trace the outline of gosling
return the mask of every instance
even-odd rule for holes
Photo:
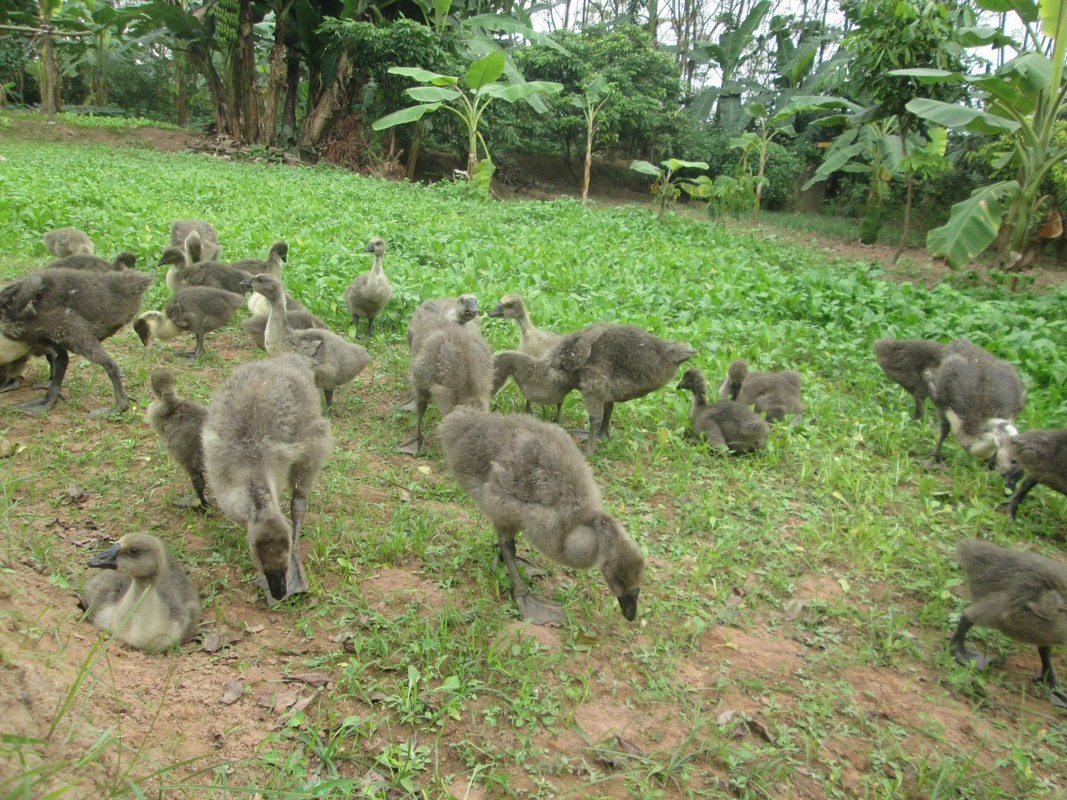
[[[340,336],[328,330],[315,329],[295,330],[288,325],[285,293],[279,279],[266,273],[262,273],[242,283],[265,297],[271,303],[265,333],[265,346],[268,354],[273,355],[289,352],[295,353],[306,359],[311,367],[316,385],[323,390],[327,409],[332,408],[334,389],[353,380],[370,362],[369,354],[363,347],[346,341]]]
[[[518,351],[537,359],[543,357],[558,346],[563,337],[558,334],[536,327],[531,320],[522,296],[516,293],[511,293],[503,296],[497,306],[488,312],[489,317],[515,320],[519,330],[519,340]]]
[[[172,456],[190,477],[196,497],[184,497],[175,502],[175,506],[205,509],[210,505],[205,495],[206,483],[201,437],[208,410],[206,406],[196,401],[180,397],[176,391],[176,381],[174,375],[166,368],[156,367],[150,375],[150,387],[154,398],[147,408],[146,420]]]
[[[585,327],[565,337],[554,354],[562,371],[569,373],[581,393],[583,402],[589,417],[589,429],[585,452],[590,455],[594,452],[598,438],[608,438],[614,403],[642,397],[662,387],[676,374],[679,365],[697,352],[684,342],[663,339],[635,326],[610,323],[596,323]]]
[[[133,327],[145,347],[149,346],[153,338],[163,341],[172,339],[183,333],[192,333],[195,337],[195,349],[185,354],[192,360],[198,359],[204,352],[206,334],[222,327],[230,322],[236,312],[244,303],[244,297],[226,290],[205,286],[194,286],[178,290],[167,302],[162,311],[149,311],[142,313],[134,322]]]
[[[415,436],[398,447],[398,451],[415,456],[421,455],[424,440],[422,424],[427,405],[432,398],[443,417],[459,406],[472,406],[488,411],[493,379],[493,357],[489,346],[475,326],[446,324],[429,332],[412,353],[410,372],[410,381],[415,393],[417,419]]]
[[[152,653],[163,651],[195,636],[201,615],[200,599],[196,587],[159,539],[146,533],[131,533],[122,537],[118,542],[89,560],[88,566],[105,570],[89,581],[80,598],[80,603],[92,624],[133,648]]]
[[[686,370],[677,390],[690,390],[694,396],[690,417],[694,434],[704,439],[711,447],[724,447],[736,454],[748,453],[765,447],[769,432],[767,422],[748,406],[732,400],[721,400],[713,404],[708,404],[705,378],[701,370],[693,368]]]
[[[998,470],[1005,480],[1007,488],[1015,493],[1002,508],[1012,519],[1016,518],[1018,507],[1031,490],[1040,483],[1062,494],[1067,495],[1067,429],[1036,429],[1013,435],[998,434],[996,460]]]
[[[912,394],[915,404],[913,419],[920,420],[924,417],[925,399],[930,395],[929,384],[925,376],[926,370],[936,370],[944,357],[947,347],[940,342],[917,339],[904,339],[882,338],[874,341],[872,347],[878,365],[888,377]]]
[[[95,251],[95,246],[91,238],[81,230],[73,227],[62,227],[45,233],[42,238],[44,244],[49,253],[56,259],[77,254],[93,255]]]
[[[530,413],[530,402],[556,406],[555,423],[559,423],[564,400],[568,394],[578,386],[576,374],[562,370],[553,351],[541,358],[536,359],[529,355],[518,351],[505,350],[493,355],[494,375],[492,394],[496,394],[509,378],[513,379],[525,398],[525,410]]]
[[[536,624],[559,623],[563,618],[560,605],[537,598],[521,577],[516,566],[516,534],[521,530],[529,543],[560,564],[579,569],[598,568],[627,621],[635,621],[645,565],[641,550],[617,519],[603,511],[601,497],[591,471],[571,437],[559,427],[525,415],[498,415],[465,406],[446,415],[439,428],[447,465],[461,486],[471,495],[496,529],[499,549],[509,573],[515,599],[521,614]]]
[[[729,366],[727,376],[718,389],[720,397],[753,406],[758,414],[764,415],[768,422],[783,421],[789,413],[793,415],[793,422],[798,421],[803,411],[803,404],[800,397],[802,378],[796,370],[788,370],[773,372],[749,372],[747,362],[743,359],[737,359]]]
[[[226,290],[242,296],[246,290],[242,286],[242,281],[251,278],[250,273],[227,264],[208,260],[191,263],[184,249],[172,246],[165,249],[159,261],[159,266],[167,266],[166,281],[167,287],[173,292],[193,286],[206,286]]]
[[[93,272],[101,272],[131,270],[135,268],[138,256],[130,251],[120,251],[111,262],[92,254],[73,254],[53,260],[44,266],[48,269],[76,269]]]
[[[1013,365],[965,339],[958,339],[948,345],[944,359],[937,368],[926,371],[931,397],[939,411],[940,431],[933,457],[936,462],[943,462],[942,445],[951,430],[960,446],[971,455],[987,461],[995,455],[997,441],[1018,434],[1014,422],[1026,402],[1026,391]]]
[[[358,326],[360,318],[365,318],[367,322],[366,338],[370,338],[373,334],[375,320],[392,297],[392,286],[382,267],[383,257],[386,246],[384,239],[377,237],[370,240],[363,251],[375,254],[371,270],[358,274],[344,291],[343,300],[350,313],[353,327]]]
[[[1036,681],[1047,688],[1053,705],[1067,707],[1067,692],[1060,690],[1051,661],[1051,646],[1067,643],[1067,564],[1033,553],[1009,550],[983,540],[962,540],[957,547],[957,560],[964,571],[973,603],[961,615],[950,645],[951,654],[961,664],[973,664],[979,669],[986,669],[992,662],[991,658],[966,646],[966,635],[973,626],[994,628],[1016,641],[1037,646],[1042,670]]]
[[[189,254],[192,263],[204,260],[214,260],[220,256],[221,250],[217,231],[213,225],[205,221],[194,219],[179,219],[172,222],[171,231],[170,246],[185,248],[189,245],[191,237],[194,251]]]
[[[299,542],[310,489],[333,444],[329,424],[322,415],[319,397],[307,359],[291,353],[238,366],[212,397],[203,430],[202,443],[207,483],[223,513],[232,521],[245,526],[248,545],[258,575],[256,583],[269,594],[268,603],[309,589],[299,552]],[[290,515],[287,520],[280,507],[281,493],[291,489]]]

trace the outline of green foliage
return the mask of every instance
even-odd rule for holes
[[[599,138],[602,145],[630,154],[648,156],[654,150],[669,150],[681,124],[678,103],[680,73],[676,62],[666,53],[654,48],[647,30],[629,24],[611,28],[590,25],[580,33],[559,30],[553,37],[566,53],[545,44],[532,43],[514,51],[515,62],[528,79],[554,81],[564,86],[559,95],[547,98],[551,113],[536,118],[519,108],[517,123],[523,125],[528,139],[551,138],[559,142],[564,153],[579,151],[586,132],[585,122],[572,101],[583,98],[586,86],[598,75],[607,83],[616,87],[613,101],[601,111]]]
[[[708,164],[704,162],[690,162],[672,158],[661,162],[660,167],[643,160],[634,160],[630,166],[632,170],[655,178],[650,189],[656,201],[657,212],[660,219],[673,206],[683,190],[695,197],[705,197],[710,193],[711,182],[707,175],[693,176],[689,174],[683,175],[680,171],[708,170]]]
[[[946,258],[952,266],[961,266],[998,240],[995,266],[1002,266],[1013,260],[1025,265],[1031,236],[1046,208],[1042,190],[1049,172],[1067,156],[1067,146],[1057,143],[1055,136],[1064,101],[1064,68],[1067,61],[1067,5],[1057,0],[1047,0],[1039,4],[1028,0],[1004,5],[987,0],[978,4],[1002,11],[1014,10],[1026,33],[1025,41],[1034,49],[1026,50],[1000,33],[973,31],[969,43],[982,46],[996,39],[999,44],[1012,46],[1019,52],[990,75],[967,75],[958,70],[920,69],[900,69],[897,74],[928,84],[928,95],[943,86],[970,85],[985,104],[982,110],[953,105],[934,97],[918,97],[907,104],[909,112],[948,127],[978,135],[1003,134],[1011,142],[1012,186],[988,186],[977,189],[974,197],[989,197],[991,192],[1008,198],[1008,203],[991,207],[978,202],[957,203],[945,228],[930,232],[927,245],[932,255]],[[1040,32],[1033,27],[1039,20]]]
[[[574,201],[497,203],[464,194],[461,187],[396,184],[324,167],[293,168],[229,162],[193,154],[42,141],[5,126],[0,211],[0,275],[12,278],[47,260],[40,233],[71,223],[93,235],[100,253],[133,248],[149,266],[167,241],[172,218],[202,215],[217,224],[227,258],[258,254],[281,235],[291,244],[286,287],[339,331],[349,322],[339,294],[367,259],[359,251],[371,234],[389,241],[386,267],[397,291],[379,322],[369,373],[341,392],[331,423],[337,444],[314,487],[302,544],[313,592],[267,612],[253,583],[244,532],[221,517],[174,510],[165,501],[188,487],[177,465],[160,454],[138,411],[117,420],[84,420],[83,409],[112,390],[103,370],[74,366],[50,425],[5,411],[4,435],[19,447],[0,472],[0,572],[17,571],[3,643],[45,683],[72,674],[70,652],[89,650],[86,622],[33,592],[37,584],[81,582],[90,520],[134,530],[161,528],[206,592],[206,625],[241,632],[220,655],[193,644],[157,663],[180,667],[168,685],[178,687],[191,675],[232,673],[246,685],[240,737],[229,729],[201,765],[177,765],[157,731],[140,741],[93,736],[81,714],[127,721],[128,686],[108,686],[114,665],[101,660],[54,732],[69,756],[55,784],[9,760],[0,788],[31,797],[80,779],[72,793],[106,796],[457,796],[694,797],[786,795],[1058,798],[1067,740],[1028,684],[1034,653],[991,633],[981,645],[1006,657],[985,675],[950,666],[944,644],[964,600],[950,554],[957,539],[974,535],[1054,554],[1067,500],[1038,488],[1015,524],[996,511],[1003,489],[997,476],[953,446],[943,467],[925,465],[936,431],[910,419],[911,401],[881,375],[868,349],[874,336],[969,337],[1020,366],[1031,394],[1020,427],[1055,426],[1067,418],[1067,289],[1013,296],[953,278],[933,286],[888,281],[876,266],[755,233],[633,207],[590,209]],[[633,323],[699,348],[692,361],[715,383],[738,355],[760,370],[795,366],[804,376],[805,421],[773,428],[766,452],[730,459],[687,444],[689,398],[668,388],[616,407],[613,434],[590,462],[607,507],[621,518],[650,556],[640,624],[626,625],[596,572],[563,569],[527,552],[547,572],[536,591],[563,601],[569,617],[562,629],[535,632],[517,621],[501,569],[493,571],[493,529],[445,470],[431,425],[427,458],[411,463],[391,454],[412,423],[390,409],[406,395],[406,323],[419,301],[472,290],[488,305],[506,291],[520,291],[540,324],[563,332],[597,320]],[[180,373],[181,393],[204,401],[229,371],[252,356],[241,329],[230,325],[209,338],[210,357]],[[173,349],[145,348],[126,330],[107,340],[136,404],[144,408],[150,368],[175,363]],[[278,717],[259,710],[258,698],[298,687],[280,680],[312,671],[330,676],[324,691],[302,690],[310,705]],[[44,771],[43,741],[3,735],[0,756]],[[220,707],[210,695],[198,719],[187,700],[180,707],[182,731],[214,730]],[[514,327],[483,319],[483,331],[497,349],[514,345]],[[634,727],[599,740],[589,721],[609,716]],[[229,748],[267,734],[251,757],[231,759]],[[71,475],[90,493],[85,508],[69,503]],[[153,686],[142,687],[152,712],[173,710]],[[563,412],[567,428],[582,425],[581,405],[573,398]],[[159,281],[144,304],[158,309],[166,294]],[[52,519],[70,520],[67,535],[54,535]],[[740,709],[731,698],[764,698]]]
[[[374,130],[381,130],[421,119],[424,115],[444,108],[460,119],[467,131],[468,139],[467,177],[477,186],[488,191],[493,171],[487,147],[479,129],[483,114],[492,101],[498,99],[511,103],[532,97],[541,92],[556,93],[562,88],[559,84],[542,81],[526,82],[519,80],[506,84],[499,81],[505,71],[506,57],[502,51],[496,50],[471,63],[463,77],[461,87],[459,78],[435,73],[418,67],[393,67],[388,70],[392,74],[405,76],[420,82],[423,86],[406,89],[405,93],[420,103],[377,119],[373,125]],[[480,166],[478,155],[479,142],[489,164]]]

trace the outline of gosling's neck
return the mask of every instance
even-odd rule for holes
[[[280,350],[281,344],[287,332],[287,320],[286,299],[283,292],[276,296],[267,298],[270,305],[264,336],[265,348],[270,355],[276,355]]]

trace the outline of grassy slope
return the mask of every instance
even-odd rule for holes
[[[372,234],[389,241],[385,265],[397,289],[372,349],[373,375],[342,391],[334,431],[338,445],[312,499],[309,565],[316,593],[278,616],[305,633],[351,634],[355,653],[316,647],[290,666],[329,669],[336,683],[331,696],[264,746],[279,766],[267,786],[297,788],[312,770],[351,779],[374,767],[397,786],[414,785],[436,798],[457,774],[491,796],[550,794],[613,778],[605,793],[686,795],[729,788],[741,796],[1057,795],[1067,743],[1050,708],[1026,694],[1038,658],[990,634],[977,639],[1011,657],[985,677],[950,664],[943,643],[962,601],[949,554],[959,537],[978,535],[1054,553],[1048,534],[1062,527],[1064,498],[1038,488],[1014,525],[996,512],[1001,481],[951,445],[946,467],[927,467],[935,429],[907,418],[912,402],[880,375],[868,349],[876,335],[971,338],[1020,364],[1031,389],[1022,427],[1063,425],[1067,343],[1061,293],[1013,297],[884,283],[870,265],[826,262],[823,256],[687,220],[655,221],[643,207],[592,211],[572,202],[501,204],[469,198],[456,186],[410,187],[328,170],[232,164],[198,156],[8,140],[0,167],[0,277],[11,278],[46,260],[40,233],[69,223],[89,232],[102,255],[132,248],[151,264],[167,240],[170,219],[193,215],[216,223],[228,258],[259,256],[280,236],[291,244],[287,287],[342,331],[346,324],[340,294],[353,273],[370,265],[358,251]],[[411,423],[391,408],[404,395],[405,320],[421,298],[475,291],[486,308],[506,291],[521,291],[539,324],[563,331],[599,319],[629,322],[698,347],[694,361],[715,383],[733,357],[746,356],[755,368],[795,367],[805,375],[806,420],[799,428],[775,428],[768,452],[749,459],[723,459],[685,444],[688,397],[670,388],[618,408],[616,436],[591,461],[607,502],[648,550],[651,568],[638,626],[625,626],[596,575],[553,570],[541,590],[565,601],[571,618],[551,647],[530,639],[499,647],[513,613],[497,598],[507,585],[488,570],[490,534],[474,506],[444,473],[437,442],[419,463],[390,454]],[[242,536],[217,516],[204,522],[159,504],[184,487],[176,467],[160,459],[137,413],[116,424],[84,421],[83,410],[111,401],[102,370],[71,369],[68,396],[43,432],[0,403],[0,432],[25,447],[0,473],[0,491],[14,503],[0,513],[9,568],[31,554],[61,586],[82,581],[84,554],[32,532],[57,508],[69,474],[100,500],[82,514],[113,536],[140,527],[184,530],[170,540],[206,588],[208,622],[224,620],[231,605],[250,602]],[[554,747],[589,708],[615,705],[660,722],[630,731],[648,757],[617,756],[609,767],[585,750],[561,755]],[[434,584],[449,602],[383,616],[360,581],[390,567]],[[239,334],[223,334],[203,367],[182,374],[180,390],[205,400],[232,366],[250,357]],[[170,354],[146,350],[126,331],[109,344],[143,408],[147,370]],[[482,326],[496,348],[514,342],[514,329],[488,322]],[[422,703],[410,681],[438,688],[446,701]],[[757,721],[745,728],[723,714],[738,707]],[[336,730],[354,717],[352,738],[338,745]],[[401,746],[409,735],[430,749],[414,755]],[[209,534],[206,547],[187,546],[193,529]],[[160,280],[145,304],[158,307],[166,291]],[[255,781],[255,765],[242,764],[235,779]],[[380,749],[374,732],[385,729],[397,743]],[[581,422],[580,403],[570,400],[568,423]]]

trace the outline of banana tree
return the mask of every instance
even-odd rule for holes
[[[595,78],[583,87],[583,94],[580,98],[576,95],[570,98],[570,105],[582,110],[586,125],[586,142],[582,194],[583,203],[587,201],[591,173],[592,153],[594,138],[600,125],[597,119],[600,112],[612,97],[616,89],[615,85],[607,82],[603,76],[598,74]]]
[[[1015,12],[1035,49],[1021,52],[990,75],[975,76],[941,70],[919,69],[896,70],[893,74],[911,77],[927,83],[953,81],[968,84],[983,102],[982,110],[923,98],[914,99],[906,105],[910,112],[943,126],[974,135],[1000,135],[1011,144],[1011,152],[997,167],[1013,166],[1014,178],[1000,181],[977,189],[970,198],[952,207],[948,223],[929,232],[926,245],[932,256],[945,258],[952,267],[960,267],[994,243],[998,243],[994,266],[1020,269],[1028,260],[1026,254],[1032,230],[1040,220],[1043,202],[1041,187],[1050,170],[1067,158],[1067,146],[1054,141],[1057,119],[1063,111],[1067,89],[1063,79],[1067,44],[1067,3],[1062,0],[976,0],[979,6],[990,11]],[[971,29],[964,40],[973,47],[1005,40],[1003,32]]]
[[[694,178],[679,173],[683,170],[709,170],[709,165],[705,162],[691,162],[672,158],[662,161],[659,166],[643,160],[633,160],[630,166],[631,170],[654,177],[651,191],[656,200],[657,215],[661,219],[678,198],[683,190],[692,196],[702,198],[709,196],[712,182],[708,175],[700,175]]]
[[[497,50],[473,62],[462,79],[458,77],[439,74],[416,67],[392,67],[388,73],[410,77],[424,85],[407,89],[404,93],[420,103],[377,119],[372,126],[374,130],[383,130],[394,126],[419,120],[425,115],[443,108],[454,114],[463,122],[468,134],[467,177],[475,184],[488,190],[492,177],[493,167],[487,146],[479,130],[479,125],[488,106],[497,99],[512,103],[518,100],[532,98],[541,92],[556,93],[564,88],[559,83],[544,81],[525,82],[520,80],[505,84],[499,80],[504,74],[506,63],[504,52]],[[485,157],[479,161],[478,154],[479,142]]]

